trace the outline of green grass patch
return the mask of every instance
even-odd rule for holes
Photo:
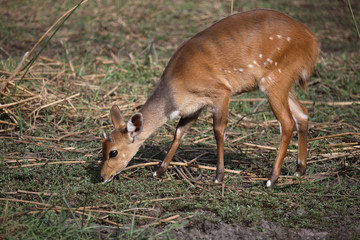
[[[158,1],[90,1],[78,9],[63,25],[22,80],[17,75],[0,93],[0,104],[15,104],[0,110],[0,238],[11,239],[104,239],[171,239],[185,237],[177,233],[185,228],[189,232],[197,230],[205,234],[206,223],[244,226],[258,234],[268,231],[263,223],[279,224],[283,232],[298,232],[302,229],[325,233],[325,238],[359,238],[359,205],[360,201],[359,168],[360,59],[357,36],[347,5],[341,2],[325,1],[320,3],[279,1],[234,2],[234,11],[241,11],[256,8],[272,8],[281,10],[307,24],[317,35],[322,50],[315,71],[304,92],[296,85],[296,94],[309,110],[310,117],[309,132],[308,170],[302,179],[293,178],[297,159],[297,134],[295,130],[277,187],[272,190],[265,189],[265,180],[271,170],[280,140],[278,124],[262,92],[253,92],[233,97],[229,107],[230,112],[225,147],[225,168],[244,172],[241,174],[226,173],[223,185],[212,184],[216,172],[194,168],[174,167],[160,180],[151,177],[155,167],[136,168],[124,172],[107,185],[98,182],[101,153],[101,131],[112,131],[109,111],[112,104],[119,104],[126,120],[141,107],[154,88],[173,51],[186,38],[230,13],[229,3],[214,1],[201,1],[197,3],[185,0],[174,2]],[[0,87],[11,74],[23,56],[56,19],[75,4],[71,1],[46,3],[40,8],[32,1],[9,1],[0,10],[0,70]],[[216,150],[210,109],[206,109],[182,143],[173,161],[189,161],[198,157],[196,164],[216,167]],[[160,161],[165,157],[177,123],[177,119],[163,126],[141,147],[131,164]],[[353,6],[354,14],[360,5],[356,4]]]

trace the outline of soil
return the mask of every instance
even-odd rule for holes
[[[188,221],[181,228],[173,230],[172,233],[177,239],[215,239],[219,240],[240,239],[289,239],[329,239],[331,233],[310,229],[300,229],[296,230],[284,227],[282,227],[280,223],[275,223],[263,220],[256,228],[247,227],[236,223],[229,224],[224,222],[211,222],[207,220],[195,224]]]
[[[142,235],[156,236],[157,233],[159,236],[153,239],[175,239],[198,240],[230,240],[234,239],[241,240],[289,240],[311,240],[334,239],[339,240],[358,239],[360,236],[360,224],[351,229],[345,224],[340,226],[336,229],[322,230],[318,229],[302,228],[296,229],[282,226],[280,223],[263,220],[256,226],[246,226],[246,223],[229,223],[222,221],[217,221],[215,222],[207,219],[214,219],[214,214],[210,212],[199,210],[201,211],[197,211],[196,216],[189,219],[184,219],[180,222],[181,226],[171,230],[167,235],[166,233],[161,235],[158,233],[163,233],[167,231],[162,227],[166,226],[168,227],[171,225],[164,225],[153,228],[149,228],[145,230]],[[121,236],[121,230],[111,230],[108,228],[102,228],[102,225],[99,230],[99,239],[114,238]]]
[[[323,230],[315,229],[300,228],[296,229],[282,226],[280,223],[263,220],[255,227],[246,226],[242,223],[227,223],[223,221],[219,222],[215,222],[204,219],[204,216],[210,216],[214,214],[207,212],[205,211],[196,216],[202,216],[189,219],[182,220],[182,226],[171,231],[171,236],[177,239],[197,240],[200,239],[212,240],[210,239],[223,240],[239,239],[254,240],[264,239],[269,240],[274,239],[278,240],[287,239],[298,240],[335,239],[339,240],[346,239],[355,239],[360,236],[360,225],[355,227],[355,229],[348,229],[348,226],[344,225],[336,229],[332,229],[327,231]]]

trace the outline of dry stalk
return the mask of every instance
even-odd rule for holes
[[[30,51],[25,53],[23,58],[14,71],[11,75],[2,86],[0,90],[1,93],[7,86],[9,81],[10,82],[20,71],[21,67],[24,62],[33,52],[37,47],[49,33],[50,32],[53,30],[56,25],[75,10],[77,7],[87,2],[89,0],[85,0],[81,2],[80,5],[77,5],[72,8],[64,14],[47,30],[33,47]]]

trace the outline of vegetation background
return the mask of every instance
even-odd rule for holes
[[[360,12],[360,1],[328,0],[320,1],[300,0],[248,1],[234,0],[233,11],[240,12],[256,8],[270,8],[282,11],[307,25],[317,36],[321,46],[317,67],[304,93],[297,87],[298,96],[310,111],[308,169],[305,176],[299,179],[293,177],[297,155],[297,136],[295,132],[282,171],[282,176],[272,191],[265,190],[265,180],[272,166],[279,143],[279,126],[262,94],[255,92],[232,97],[226,143],[226,167],[228,171],[222,184],[213,184],[216,151],[211,124],[211,111],[205,111],[184,140],[173,161],[185,164],[192,163],[193,167],[174,165],[161,180],[151,178],[155,165],[163,159],[171,141],[177,119],[163,126],[145,143],[126,171],[108,184],[100,184],[98,180],[101,155],[101,132],[112,130],[108,109],[117,103],[127,118],[141,106],[152,91],[173,51],[182,41],[222,18],[230,15],[231,1],[209,0],[204,1],[176,0],[89,0],[60,22],[21,64],[25,52],[30,51],[44,33],[67,11],[77,5],[79,1],[0,0],[0,239],[210,239],[360,239],[360,233],[360,144],[360,40],[358,31]]]

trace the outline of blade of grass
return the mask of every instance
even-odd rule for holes
[[[352,8],[350,1],[351,0],[347,0],[348,6],[351,13],[351,14],[354,24],[357,34],[360,40],[360,32],[358,27],[357,24]]]

